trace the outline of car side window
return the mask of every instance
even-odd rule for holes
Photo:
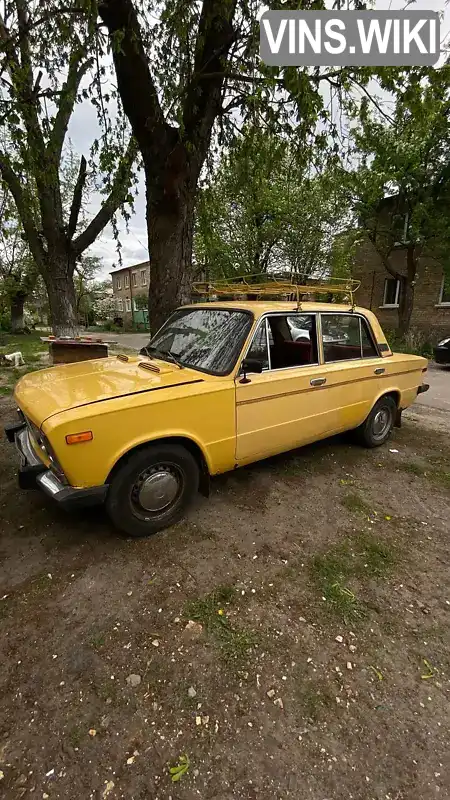
[[[259,325],[254,335],[253,340],[247,353],[246,358],[252,359],[256,359],[262,362],[264,370],[269,369],[269,360],[266,327],[266,320],[264,319]]]
[[[360,318],[361,328],[361,336],[363,357],[368,358],[372,358],[380,356],[375,346],[372,338],[369,331],[368,324],[364,319]]]
[[[269,330],[271,334],[270,345],[270,363],[272,369],[281,369],[300,366],[304,366],[318,363],[316,320],[316,315],[312,314],[279,314],[268,317]]]
[[[360,317],[350,314],[323,314],[321,318],[324,359],[326,363],[339,361],[360,359],[364,357],[374,357],[378,355],[370,336],[366,321]]]

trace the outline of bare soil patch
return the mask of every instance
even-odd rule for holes
[[[209,500],[200,497],[185,523],[145,541],[122,540],[111,528],[102,510],[67,516],[38,493],[21,493],[16,485],[14,449],[2,439],[0,446],[0,777],[0,790],[5,798],[121,798],[245,800],[426,800],[449,797],[449,585],[450,451],[447,428],[432,429],[415,411],[385,448],[369,452],[349,444],[345,438],[333,439],[216,479]],[[0,399],[2,423],[13,416],[12,402]]]

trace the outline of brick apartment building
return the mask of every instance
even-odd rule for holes
[[[411,329],[421,331],[431,342],[450,334],[450,280],[444,276],[444,271],[432,254],[424,252],[420,257],[416,276],[413,309],[411,319]],[[371,309],[377,316],[385,329],[397,329],[399,321],[398,314],[401,287],[400,282],[387,272],[375,247],[367,235],[363,239],[356,252],[351,275],[362,283],[356,295],[358,304]],[[401,274],[406,274],[406,248],[404,243],[408,235],[408,214],[401,204],[397,195],[387,197],[381,202],[373,225],[375,231],[397,235],[399,240],[390,254],[390,261],[394,270]]]
[[[115,270],[110,273],[112,282],[113,291],[116,307],[116,316],[123,319],[125,326],[134,323],[148,324],[148,313],[146,309],[142,310],[138,309],[136,303],[136,296],[148,295],[150,276],[150,263],[147,261],[141,263]]]
[[[400,290],[400,282],[388,274],[372,243],[367,239],[358,247],[352,272],[353,277],[362,283],[356,295],[357,303],[374,311],[383,327],[387,329],[396,329],[398,325],[398,314]],[[445,279],[443,270],[438,267],[435,260],[425,255],[420,260],[416,281],[414,303],[410,328],[419,330],[433,341],[450,334],[450,281]],[[398,248],[391,256],[391,263],[400,273],[404,273],[405,257],[405,248]]]

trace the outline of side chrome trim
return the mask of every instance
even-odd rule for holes
[[[369,376],[327,385],[317,386],[309,386],[303,389],[287,391],[256,398],[252,398],[245,400],[237,401],[237,406],[251,404],[280,398],[290,396],[303,394],[309,392],[325,391],[329,389],[336,388],[364,381],[374,380],[378,378],[392,378],[417,372],[417,369],[380,376],[371,375]]]

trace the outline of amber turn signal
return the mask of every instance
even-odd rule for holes
[[[78,433],[67,435],[65,438],[67,444],[73,444],[85,442],[93,440],[93,435],[92,431],[86,431]]]

